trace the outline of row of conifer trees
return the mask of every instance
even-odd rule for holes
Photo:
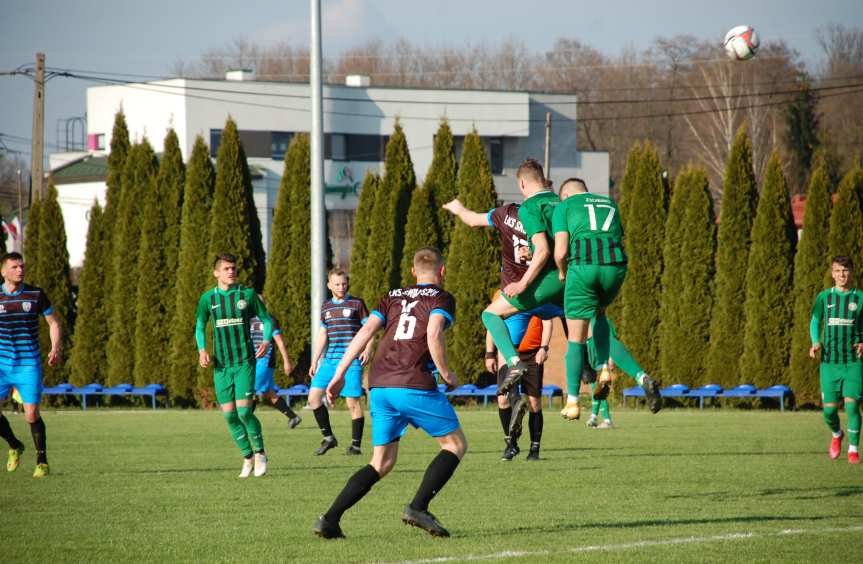
[[[249,169],[235,122],[229,118],[223,131],[214,168],[204,139],[197,137],[188,165],[184,165],[176,134],[169,130],[160,160],[146,139],[131,144],[123,113],[117,113],[112,137],[105,209],[93,204],[77,301],[73,308],[63,225],[55,187],[32,206],[27,234],[28,279],[46,289],[63,317],[71,347],[69,363],[46,372],[46,383],[166,384],[175,403],[204,406],[212,400],[211,375],[195,366],[194,313],[199,295],[212,284],[212,257],[223,251],[239,255],[239,281],[264,292],[269,308],[280,320],[295,374],[277,376],[280,384],[303,380],[309,353],[310,224],[309,220],[310,150],[307,134],[295,134],[288,149],[272,227],[271,248],[266,264]],[[812,300],[824,283],[830,256],[843,253],[863,262],[863,170],[857,165],[839,181],[828,157],[819,158],[810,178],[803,235],[798,244],[791,213],[790,198],[778,156],[773,157],[761,182],[754,177],[749,140],[741,127],[729,158],[718,225],[705,171],[690,165],[669,182],[650,142],[633,146],[620,190],[629,266],[627,281],[610,314],[622,336],[642,365],[668,383],[790,384],[804,402],[817,400],[817,365],[806,357],[807,329]],[[477,131],[466,136],[458,163],[453,135],[444,121],[434,138],[434,155],[423,185],[418,187],[404,132],[398,123],[386,148],[383,176],[367,172],[361,188],[350,263],[351,291],[373,308],[389,288],[411,283],[410,263],[414,250],[427,244],[440,248],[446,256],[446,287],[457,299],[459,320],[448,334],[450,362],[463,381],[475,381],[482,373],[484,331],[479,316],[498,284],[499,260],[495,233],[489,229],[472,229],[454,220],[440,205],[457,196],[471,210],[494,208],[497,198],[488,159]]]

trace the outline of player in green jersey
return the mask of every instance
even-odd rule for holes
[[[272,334],[272,319],[254,290],[236,283],[237,271],[237,258],[230,254],[221,254],[215,259],[213,274],[217,281],[217,285],[203,294],[199,300],[196,315],[196,340],[199,353],[199,363],[204,369],[210,365],[211,359],[206,347],[205,331],[207,322],[212,318],[213,326],[215,366],[214,375],[215,392],[230,433],[243,455],[244,461],[240,476],[246,478],[254,471],[255,477],[266,474],[267,462],[260,422],[254,414],[253,404],[255,397],[255,359],[265,355],[269,347]],[[250,332],[250,325],[254,317],[258,317],[263,324],[263,341],[255,351]]]
[[[565,280],[564,307],[568,330],[568,346],[566,356],[566,367],[568,394],[566,411],[570,407],[577,411],[577,391],[582,371],[587,338],[592,335],[595,349],[594,367],[607,376],[609,356],[614,356],[616,363],[623,371],[632,376],[645,391],[651,410],[655,413],[661,409],[659,385],[646,374],[616,337],[605,314],[605,308],[612,303],[624,281],[627,270],[627,259],[622,246],[623,230],[616,202],[606,196],[589,193],[583,179],[569,178],[561,186],[561,204],[555,209],[553,219],[554,241],[554,257],[560,280]],[[603,376],[597,383],[604,388],[593,396],[601,400],[607,395],[610,378]]]
[[[858,464],[860,460],[858,451],[861,423],[859,400],[863,391],[863,312],[863,292],[850,286],[853,272],[852,258],[845,256],[837,256],[832,259],[831,273],[835,286],[819,293],[814,302],[810,324],[811,347],[808,354],[814,359],[820,357],[820,381],[824,419],[832,434],[831,444],[828,452],[831,459],[836,459],[840,455],[843,436],[838,415],[838,406],[843,396],[848,422],[848,463]]]
[[[509,334],[504,319],[519,312],[534,310],[548,304],[563,306],[564,283],[558,278],[551,260],[553,235],[551,229],[552,214],[559,201],[557,195],[550,189],[551,183],[545,179],[542,166],[535,159],[526,159],[518,169],[516,175],[520,191],[525,198],[519,209],[518,216],[526,235],[532,257],[531,263],[519,281],[508,284],[502,289],[502,293],[482,313],[482,321],[510,369],[497,390],[499,394],[505,394],[517,384],[528,369],[528,365],[522,362]]]

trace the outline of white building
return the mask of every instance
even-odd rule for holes
[[[543,160],[546,112],[552,114],[551,178],[558,182],[569,176],[583,177],[594,192],[609,193],[609,154],[576,152],[576,96],[515,92],[369,87],[366,80],[353,81],[361,86],[328,85],[323,88],[324,106],[326,204],[334,250],[344,260],[352,230],[352,211],[357,207],[357,190],[367,170],[383,173],[384,148],[398,118],[404,130],[418,181],[422,182],[432,160],[433,139],[442,118],[447,119],[454,134],[459,157],[464,136],[475,128],[482,138],[493,170],[496,189],[501,201],[520,201],[513,172],[528,155]],[[87,120],[89,155],[56,155],[72,162],[58,167],[52,164],[68,231],[77,233],[69,238],[70,261],[74,267],[82,263],[87,222],[86,213],[96,196],[104,205],[104,181],[87,174],[105,162],[99,158],[110,146],[115,111],[123,108],[132,141],[146,137],[159,154],[166,131],[172,127],[178,135],[184,159],[188,159],[197,135],[202,135],[215,156],[225,119],[230,115],[236,121],[254,176],[255,201],[261,221],[265,248],[269,248],[271,223],[288,142],[295,132],[309,131],[311,106],[307,84],[256,81],[250,71],[233,71],[223,80],[177,79],[87,89]]]

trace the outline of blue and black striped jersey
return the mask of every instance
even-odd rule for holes
[[[362,299],[347,296],[342,300],[330,299],[322,304],[321,313],[321,323],[326,329],[328,347],[324,356],[327,361],[338,362],[344,354],[353,338],[365,322],[368,316],[368,311]]]
[[[8,365],[37,365],[41,363],[41,354],[39,340],[39,317],[49,315],[53,312],[53,308],[47,296],[40,288],[24,284],[17,292],[11,294],[7,292],[4,285],[0,294],[0,363]]]

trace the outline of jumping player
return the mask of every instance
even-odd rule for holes
[[[810,324],[811,346],[809,352],[811,358],[820,358],[820,383],[823,407],[823,417],[832,434],[829,455],[831,459],[837,459],[841,451],[841,443],[844,436],[840,426],[838,406],[843,396],[848,422],[848,463],[858,464],[860,460],[858,449],[860,436],[861,420],[858,400],[863,392],[863,304],[863,292],[850,286],[853,274],[853,264],[851,258],[845,255],[832,258],[831,273],[835,286],[819,293],[814,302]]]
[[[617,339],[613,339],[608,320],[605,316],[605,308],[612,303],[624,281],[627,269],[627,260],[622,245],[623,229],[616,203],[610,197],[588,193],[586,185],[581,179],[569,178],[561,186],[561,204],[555,209],[553,218],[554,240],[554,257],[561,281],[565,280],[565,309],[568,328],[568,348],[566,356],[566,368],[568,393],[567,407],[578,402],[577,393],[573,395],[572,390],[578,390],[583,366],[585,344],[591,328],[596,351],[595,368],[599,367],[607,373],[610,354],[624,372],[633,376],[646,393],[651,410],[655,413],[661,409],[659,385],[646,374]],[[610,379],[598,380],[607,396]],[[600,394],[594,393],[594,399],[605,399]]]
[[[275,366],[275,358],[273,347],[270,345],[263,357],[257,359],[255,370],[255,394],[266,400],[288,418],[289,429],[293,429],[303,421],[290,407],[284,398],[276,394],[274,378]],[[281,334],[281,328],[277,319],[271,315],[272,325],[272,339],[278,349],[282,359],[284,373],[289,375],[293,368],[288,356]],[[253,344],[256,350],[263,344],[264,326],[259,317],[254,317],[251,322],[250,331]],[[258,402],[256,397],[255,408]],[[263,303],[263,298],[259,297]]]
[[[61,360],[62,332],[61,323],[48,297],[41,289],[24,283],[25,267],[22,255],[14,251],[0,256],[0,272],[4,280],[0,294],[0,393],[0,399],[7,397],[13,386],[19,393],[24,407],[25,419],[29,424],[36,451],[36,465],[33,478],[41,478],[50,474],[46,451],[46,428],[39,411],[42,389],[42,363],[39,339],[39,318],[43,316],[48,324],[51,346],[47,361],[50,366],[56,366]],[[8,420],[0,412],[0,436],[10,445],[6,469],[11,473],[18,468],[25,446],[14,434]]]
[[[272,321],[265,307],[253,289],[237,284],[237,258],[230,254],[221,254],[215,259],[213,273],[218,285],[204,293],[199,300],[196,315],[196,341],[199,353],[199,365],[206,369],[212,361],[206,347],[206,324],[212,317],[215,355],[214,385],[217,399],[231,435],[244,457],[240,478],[246,478],[254,471],[255,476],[263,476],[267,469],[267,461],[260,422],[254,414],[255,358],[262,358],[270,346]],[[253,347],[250,331],[251,319],[256,316],[263,322],[263,340],[256,350]]]
[[[327,389],[327,395],[332,399],[338,394],[351,362],[362,352],[378,330],[385,329],[376,352],[369,379],[371,402],[373,453],[371,462],[353,475],[328,510],[315,522],[314,533],[328,539],[344,537],[339,523],[344,512],[365,496],[377,482],[389,473],[396,463],[400,438],[404,435],[409,424],[424,431],[436,439],[441,449],[428,467],[413,500],[403,511],[402,519],[405,523],[422,528],[434,536],[449,536],[448,532],[428,510],[429,503],[451,478],[467,449],[467,443],[454,410],[445,395],[439,390],[433,373],[435,369],[450,390],[458,385],[457,378],[449,369],[446,357],[444,330],[454,321],[455,305],[453,297],[441,288],[444,274],[443,258],[437,249],[426,247],[415,252],[412,271],[418,282],[414,285],[392,290],[382,300],[345,352]]]
[[[335,374],[335,370],[351,341],[368,318],[368,311],[362,299],[348,296],[349,280],[345,271],[336,268],[329,271],[327,287],[332,292],[332,298],[323,303],[321,309],[321,324],[308,376],[312,377],[308,401],[323,436],[321,444],[314,454],[322,455],[339,444],[331,429],[328,411],[322,400],[325,390]],[[345,378],[345,386],[341,394],[345,399],[352,418],[352,443],[346,450],[346,455],[360,455],[364,423],[364,416],[359,401],[363,394],[362,381],[363,367],[368,361],[373,343],[369,341],[366,347],[351,364]]]

